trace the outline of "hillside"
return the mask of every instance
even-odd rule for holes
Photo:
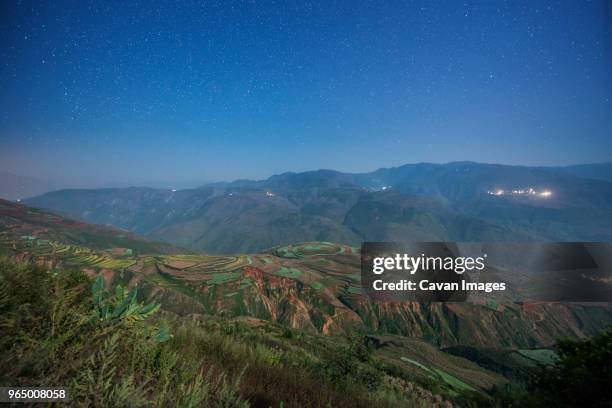
[[[104,280],[97,279],[94,283],[79,271],[60,269],[48,270],[30,265],[17,264],[0,257],[0,281],[2,285],[0,324],[0,386],[46,386],[60,384],[69,390],[70,402],[79,406],[118,406],[141,407],[157,406],[224,407],[296,407],[313,406],[356,407],[400,407],[411,406],[452,407],[463,400],[472,403],[491,400],[497,388],[509,382],[504,377],[465,359],[448,354],[422,341],[393,337],[355,335],[330,337],[299,331],[258,319],[231,319],[200,315],[178,316],[158,308],[158,304],[140,302],[136,286],[128,292],[123,287],[105,288]]]
[[[423,339],[440,346],[466,345],[482,347],[529,347],[550,345],[560,336],[568,335],[582,337],[596,333],[603,323],[612,320],[610,308],[575,304],[536,305],[501,304],[496,306],[463,303],[433,304],[372,302],[363,293],[360,285],[359,248],[323,242],[316,242],[278,247],[266,252],[228,256],[177,254],[175,248],[157,244],[111,229],[68,220],[14,204],[4,203],[1,219],[0,242],[2,249],[16,259],[27,260],[55,268],[79,268],[93,277],[102,272],[109,283],[140,284],[149,299],[162,303],[166,309],[180,315],[196,313],[229,317],[248,316],[271,321],[312,333],[332,334],[347,333],[356,330],[404,335]],[[161,250],[175,253],[165,256]]]
[[[559,170],[579,177],[588,178],[599,180],[612,181],[612,163],[600,163],[598,164],[593,164],[579,165],[567,166],[559,169]]]
[[[91,224],[70,219],[47,212],[27,207],[23,205],[0,199],[0,238],[1,246],[4,251],[9,249],[14,250],[21,244],[27,243],[30,248],[46,248],[55,244],[80,246],[92,250],[107,250],[121,253],[128,249],[128,254],[171,254],[185,251],[168,244],[150,241],[128,231],[112,227]]]
[[[552,346],[559,337],[584,338],[597,334],[612,322],[610,305],[594,304],[436,303],[400,303],[371,301],[363,294],[359,269],[359,248],[325,242],[314,242],[278,247],[259,253],[223,256],[176,253],[177,249],[164,244],[157,244],[116,229],[79,222],[7,202],[0,202],[0,252],[19,262],[17,266],[3,266],[5,283],[28,276],[18,271],[24,264],[45,266],[53,273],[40,270],[36,282],[18,284],[19,288],[35,287],[46,290],[39,280],[54,277],[73,279],[68,271],[79,271],[92,279],[102,275],[106,287],[139,287],[139,300],[159,303],[168,325],[177,333],[176,347],[194,347],[194,341],[200,341],[194,362],[223,365],[213,369],[229,370],[230,379],[244,378],[244,384],[232,386],[251,401],[293,401],[289,406],[299,406],[305,401],[296,392],[297,384],[307,380],[307,389],[325,387],[320,399],[350,406],[358,401],[373,401],[388,393],[396,395],[383,406],[401,406],[414,398],[429,405],[445,405],[444,400],[457,401],[467,398],[488,398],[509,381],[523,381],[534,367],[533,356],[548,353],[541,348]],[[297,364],[306,370],[295,378],[283,371]],[[357,393],[354,399],[343,398],[342,387],[349,387]],[[371,388],[385,393],[367,397]],[[262,376],[273,385],[261,383]],[[279,389],[279,377],[285,385]]]
[[[95,223],[112,225],[179,246],[212,253],[258,252],[275,246],[304,241],[327,241],[355,245],[363,241],[417,240],[469,241],[497,240],[609,241],[612,237],[612,182],[597,179],[593,174],[599,172],[605,180],[606,166],[585,166],[592,179],[569,174],[571,169],[510,166],[461,162],[443,165],[431,164],[408,165],[361,174],[350,174],[324,170],[301,173],[285,173],[260,181],[239,180],[231,183],[214,183],[195,189],[174,191],[166,189],[136,188],[88,190],[61,190],[25,200],[28,205],[43,208]]]

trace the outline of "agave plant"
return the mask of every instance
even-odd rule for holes
[[[147,304],[137,301],[138,288],[136,284],[130,291],[118,284],[114,292],[105,290],[105,282],[103,276],[99,275],[92,286],[92,290],[94,307],[90,319],[92,323],[102,326],[110,326],[122,324],[132,325],[136,322],[142,321],[151,316],[159,310],[160,304],[151,303]],[[156,342],[163,342],[167,340],[171,337],[165,328],[160,328],[151,336]]]

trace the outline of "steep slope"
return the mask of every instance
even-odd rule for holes
[[[302,211],[287,199],[275,196],[271,197],[259,192],[245,193],[220,196],[206,201],[192,217],[155,230],[149,236],[154,239],[170,241],[185,247],[201,249],[214,253],[233,252],[250,252],[272,247],[283,243],[304,240],[358,243],[361,239],[348,228],[330,218]]]
[[[48,246],[54,243],[62,243],[62,245],[78,245],[95,250],[108,250],[115,249],[118,254],[126,251],[130,253],[147,254],[157,253],[164,254],[183,252],[185,251],[165,243],[153,242],[129,232],[112,227],[95,225],[69,219],[53,214],[24,206],[19,204],[0,199],[0,239],[5,250],[14,249],[21,244],[32,248]]]
[[[509,240],[536,238],[536,234],[529,235],[513,225],[503,227],[497,224],[494,220],[490,221],[465,214],[455,210],[433,198],[402,194],[395,191],[387,191],[364,194],[361,198],[346,214],[345,223],[360,236],[364,237],[370,241],[476,241]]]
[[[131,188],[62,190],[22,201],[30,205],[51,210],[94,223],[112,225],[142,234],[146,234],[165,224],[170,223],[194,213],[200,204],[215,195],[215,190],[211,188],[192,190],[175,191],[168,189],[156,189],[144,187],[129,187]]]

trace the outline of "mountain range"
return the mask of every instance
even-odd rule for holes
[[[260,181],[244,180],[207,184],[195,189],[175,190],[144,187],[60,190],[23,200],[28,205],[49,210],[92,223],[113,225],[148,237],[192,250],[210,253],[234,253],[259,251],[276,246],[306,241],[328,241],[356,245],[363,241],[465,241],[512,240],[612,241],[612,184],[609,164],[551,168],[457,162],[446,164],[413,164],[358,174],[321,170],[299,173],[284,173]]]

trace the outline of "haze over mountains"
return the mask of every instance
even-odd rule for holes
[[[354,244],[364,241],[391,241],[396,240],[429,241],[544,240],[574,241],[612,241],[612,165],[606,164],[549,168],[456,162],[447,164],[413,164],[361,174],[352,174],[326,170],[280,174],[261,181],[239,180],[227,183],[211,183],[195,189],[177,190],[140,187],[82,190],[60,190],[24,200],[25,204],[50,210],[94,223],[108,224],[186,248],[214,253],[231,253],[260,251],[274,246],[307,241],[325,241]]]
[[[32,177],[17,175],[10,172],[0,172],[0,197],[6,199],[15,200],[36,195],[42,194],[55,189],[61,188],[60,184]]]
[[[126,181],[102,182],[98,181],[72,180],[66,180],[60,181],[52,179],[33,177],[14,174],[13,172],[0,171],[0,198],[10,200],[20,200],[24,198],[36,196],[52,191],[63,189],[86,188],[123,188],[135,185],[139,185],[157,188],[164,188],[185,189],[198,187],[206,183],[203,178],[188,180],[151,180],[135,182]]]

